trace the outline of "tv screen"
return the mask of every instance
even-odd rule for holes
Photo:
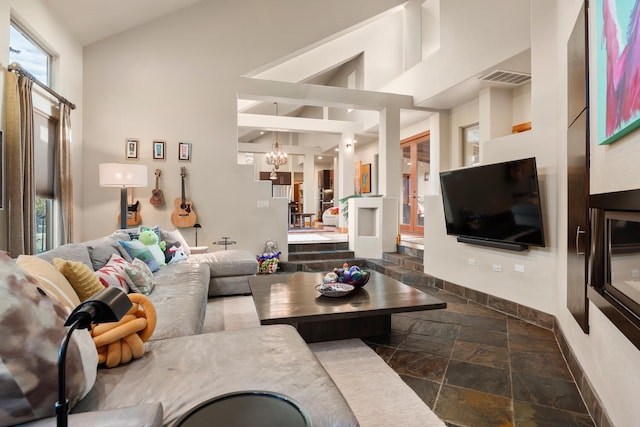
[[[522,246],[545,246],[538,180],[535,158],[522,159],[454,170],[440,173],[440,177],[447,234],[461,237],[482,242],[501,242]]]

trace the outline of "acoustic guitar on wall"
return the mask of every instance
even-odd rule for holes
[[[188,227],[192,227],[196,222],[197,218],[191,202],[185,198],[185,185],[186,167],[181,167],[181,174],[182,196],[174,200],[175,209],[171,216],[171,221],[173,225],[179,228]]]
[[[163,192],[158,187],[158,180],[161,174],[161,170],[156,168],[155,172],[156,180],[155,187],[152,191],[152,195],[149,201],[152,206],[161,206],[165,204],[165,201],[163,197]]]

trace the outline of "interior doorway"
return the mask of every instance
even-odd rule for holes
[[[402,161],[402,208],[400,220],[400,232],[415,235],[424,236],[424,196],[427,190],[430,168],[430,132],[428,131],[401,141]]]

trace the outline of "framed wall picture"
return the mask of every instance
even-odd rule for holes
[[[178,160],[190,161],[191,153],[191,143],[181,142],[179,144]]]
[[[127,138],[126,143],[126,158],[129,159],[137,159],[138,157],[138,152],[139,140],[137,139],[131,138]]]
[[[371,164],[364,164],[361,168],[361,189],[362,193],[370,193],[371,191]]]
[[[157,141],[153,141],[153,159],[165,159],[165,141],[159,141],[155,140]]]
[[[597,113],[597,144],[610,144],[640,127],[640,108],[637,101],[637,77],[640,66],[640,59],[634,54],[638,48],[638,42],[635,36],[637,24],[640,19],[640,10],[636,0],[595,0],[596,28],[595,35],[596,39]]]

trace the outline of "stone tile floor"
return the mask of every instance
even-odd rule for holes
[[[558,346],[553,332],[437,289],[426,287],[418,287],[423,291],[434,295],[448,303],[448,309],[398,314],[392,315],[392,332],[390,336],[365,340],[416,392],[431,409],[451,427],[538,426],[579,427],[594,426]]]

